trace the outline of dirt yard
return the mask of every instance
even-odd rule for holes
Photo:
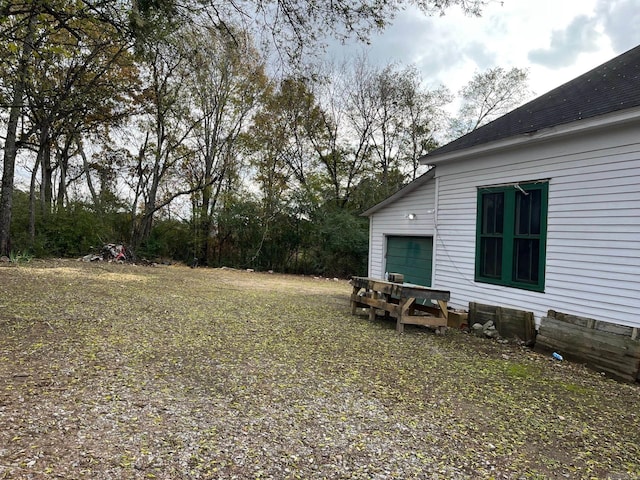
[[[394,323],[350,316],[348,282],[218,269],[192,269],[177,266],[149,267],[58,260],[0,268],[0,478],[131,479],[431,479],[640,478],[640,386],[618,383],[570,362],[558,362],[517,345],[503,345],[454,331],[440,337],[421,327],[407,328],[402,336],[395,333]]]

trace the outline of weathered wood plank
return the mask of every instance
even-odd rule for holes
[[[595,329],[601,331],[625,336],[632,337],[634,328],[629,326],[621,325],[611,321],[600,321],[590,318],[577,316],[553,310],[549,310],[547,316],[568,323]]]
[[[351,298],[350,296],[351,304],[351,314],[354,315],[356,314],[356,311],[359,307],[357,298],[360,291],[360,287],[353,286],[352,291]]]
[[[470,324],[479,323],[483,324],[490,320],[495,322],[497,307],[495,306],[482,304],[474,302],[469,302],[469,320]]]
[[[629,336],[598,330],[589,326],[590,322],[585,322],[583,318],[577,320],[584,325],[577,324],[575,318],[571,318],[569,323],[565,322],[554,317],[546,317],[542,320],[536,343],[536,350],[559,351],[570,359],[586,363],[590,367],[600,371],[604,371],[612,376],[633,382],[637,379],[640,372],[640,343]]]
[[[635,382],[638,377],[638,367],[636,363],[630,362],[623,362],[612,358],[608,359],[601,356],[594,356],[579,352],[567,353],[567,349],[571,346],[559,344],[553,349],[544,348],[545,351],[562,351],[566,359],[583,363],[590,368],[599,372],[603,371],[612,376],[625,381]],[[540,351],[537,346],[536,349]]]
[[[496,323],[496,327],[501,337],[508,339],[518,339],[528,344],[533,343],[536,334],[535,327],[535,318],[533,312],[513,309],[503,307],[499,307],[496,311],[497,315]]]
[[[374,298],[370,295],[353,295],[352,293],[351,299],[352,315],[354,312],[354,308],[365,308],[369,306],[369,301],[373,299]]]
[[[633,327],[626,326],[604,321],[595,321],[594,327],[596,330],[629,337],[632,337]]]
[[[401,309],[400,305],[396,305],[388,304],[386,308],[390,315],[391,316],[395,318],[399,318],[401,315]]]
[[[415,301],[414,297],[409,299],[403,300],[400,305],[400,317],[404,317],[408,315],[410,310],[414,305]]]
[[[594,342],[582,343],[582,339],[566,335],[560,335],[557,331],[545,330],[543,333],[539,334],[536,343],[536,348],[545,348],[551,350],[562,350],[562,353],[572,354],[579,357],[600,358],[606,361],[613,359],[617,362],[622,363],[630,363],[637,366],[640,365],[640,352],[636,351],[623,350],[602,342]]]
[[[401,324],[407,324],[424,326],[435,327],[447,327],[447,319],[441,317],[419,316],[406,316],[401,318]]]
[[[403,283],[404,281],[404,275],[400,273],[389,273],[388,276],[389,281],[393,283]]]
[[[413,298],[431,300],[437,300],[450,301],[450,292],[448,291],[431,289],[427,287],[423,287],[412,285],[399,284],[377,279],[365,277],[352,277],[352,282],[354,286],[371,290],[392,296],[398,298]]]
[[[368,306],[377,308],[383,310],[387,309],[387,307],[392,305],[387,302],[383,299],[374,298],[366,297],[359,297],[358,303],[364,307]]]
[[[577,348],[583,348],[591,350],[600,350],[604,353],[611,354],[627,355],[636,358],[640,358],[640,342],[633,340],[629,337],[603,332],[578,325],[568,324],[552,318],[546,317],[542,319],[539,335],[569,342],[574,342]]]
[[[575,350],[572,343],[558,341],[552,338],[543,337],[545,341],[553,344],[555,348],[551,349],[544,347],[544,351],[560,351],[568,359],[587,364],[589,366],[600,371],[606,369],[607,371],[616,372],[618,376],[623,376],[635,377],[638,371],[638,359],[622,358],[614,355],[608,356],[603,356],[593,351]]]
[[[428,313],[434,316],[439,316],[441,311],[441,309],[433,306],[429,306],[425,305],[415,304],[414,307],[416,311],[422,312],[424,313]]]
[[[555,336],[548,336],[548,333],[554,332],[547,332],[544,334],[539,334],[539,338],[536,343],[536,349],[553,350],[560,351],[560,353],[582,358],[602,359],[603,362],[616,362],[637,367],[640,363],[640,357],[636,355],[620,351],[611,351],[605,352],[600,345],[592,346],[577,343],[572,339],[565,338],[561,339]]]

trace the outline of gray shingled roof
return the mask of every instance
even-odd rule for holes
[[[431,159],[440,155],[519,135],[531,133],[542,129],[631,108],[640,106],[640,45],[580,76],[489,123],[435,150],[423,157],[426,163]]]

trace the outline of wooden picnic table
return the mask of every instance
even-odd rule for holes
[[[396,283],[384,280],[367,277],[352,277],[353,291],[351,297],[352,314],[356,314],[358,308],[369,308],[369,319],[374,320],[377,310],[383,310],[386,316],[396,317],[396,331],[402,333],[405,324],[419,325],[442,328],[447,326],[448,314],[447,303],[450,298],[450,292],[417,285],[402,283]],[[420,300],[426,301],[423,305]]]

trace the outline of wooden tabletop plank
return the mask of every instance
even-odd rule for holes
[[[417,285],[412,285],[389,282],[384,280],[367,277],[352,277],[352,282],[355,287],[363,288],[400,298],[411,298],[431,300],[450,301],[450,291],[439,290]]]

